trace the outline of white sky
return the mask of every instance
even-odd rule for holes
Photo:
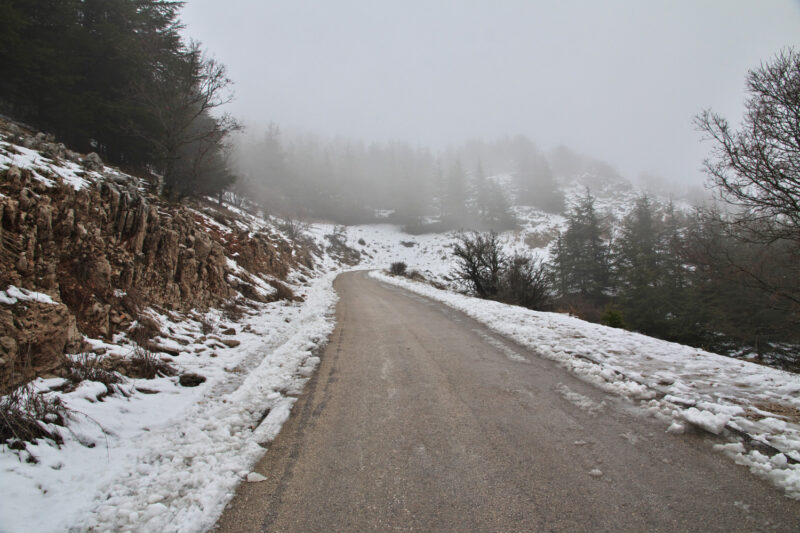
[[[182,14],[188,36],[195,38],[227,66],[238,96],[228,110],[247,123],[274,123],[293,129],[379,141],[398,139],[435,147],[476,137],[490,138],[522,132],[546,149],[561,143],[610,162],[631,178],[643,170],[679,181],[703,179],[698,169],[708,149],[692,125],[692,117],[707,106],[735,121],[741,116],[746,72],[788,45],[800,46],[800,0],[619,0],[607,1],[461,0],[398,1],[362,0],[188,0]]]

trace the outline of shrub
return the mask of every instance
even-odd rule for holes
[[[550,308],[552,296],[551,282],[547,267],[542,261],[526,255],[518,254],[510,258],[505,254],[495,233],[473,233],[460,235],[452,248],[456,259],[455,267],[451,276],[463,285],[473,294],[482,298],[493,299],[538,310]]]
[[[106,387],[108,395],[113,394],[117,389],[114,385],[122,382],[122,378],[119,374],[109,371],[102,367],[101,360],[96,356],[84,353],[77,355],[74,359],[70,359],[66,368],[66,378],[76,384],[88,380],[103,383]]]
[[[453,246],[453,253],[457,259],[452,273],[453,277],[466,286],[469,291],[482,298],[496,298],[499,289],[501,269],[505,258],[502,252],[497,236],[494,232],[484,234],[476,232],[462,234],[457,237],[457,241]]]
[[[600,318],[602,324],[616,328],[626,329],[627,327],[623,318],[622,312],[615,306],[611,304],[607,304]]]
[[[149,379],[153,379],[158,376],[174,376],[177,372],[174,367],[163,361],[152,352],[139,346],[135,348],[133,357],[131,357],[128,367],[128,373],[129,377]]]
[[[293,241],[297,241],[305,239],[307,237],[306,233],[311,227],[309,223],[299,218],[289,218],[277,224],[278,228],[282,231]]]
[[[40,438],[47,438],[59,444],[63,443],[63,439],[57,431],[51,431],[45,424],[65,425],[70,412],[58,397],[49,397],[33,389],[29,384],[17,389],[0,399],[0,443],[8,444],[12,449],[25,449],[24,442],[33,442]]]
[[[401,276],[405,274],[407,266],[404,262],[393,262],[390,267],[390,273],[393,275],[397,275]]]
[[[500,284],[498,297],[502,301],[536,310],[546,309],[551,304],[551,294],[549,278],[546,267],[541,260],[524,255],[516,255],[510,259],[504,261],[500,279]]]

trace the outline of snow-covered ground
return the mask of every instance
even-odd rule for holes
[[[177,376],[123,383],[130,397],[117,394],[97,400],[106,390],[103,384],[85,381],[74,392],[58,394],[75,414],[60,448],[45,439],[28,449],[39,461],[32,465],[5,448],[0,455],[0,530],[9,532],[85,530],[106,531],[200,531],[209,528],[264,449],[260,446],[273,440],[301,389],[319,361],[313,351],[325,342],[334,325],[332,314],[336,299],[332,284],[335,274],[322,275],[302,291],[303,304],[282,302],[264,305],[236,325],[236,336],[202,335],[200,323],[191,320],[173,323],[161,316],[163,326],[173,329],[175,338],[204,340],[180,347],[183,353],[172,360],[176,366],[202,374],[208,381],[194,388],[179,387]],[[36,387],[44,391],[61,384],[61,379],[37,380]],[[225,323],[216,310],[204,317],[207,322]],[[238,346],[228,347],[216,339],[240,341]],[[216,357],[198,357],[198,352],[213,350]]]
[[[682,433],[690,423],[719,435],[725,428],[744,433],[780,451],[770,456],[735,441],[715,447],[784,490],[788,496],[800,500],[800,453],[800,378],[795,374],[715,354],[631,332],[591,323],[562,314],[539,312],[437,289],[429,285],[375,271],[371,275],[375,278],[440,301],[483,323],[493,330],[514,340],[544,357],[554,360],[577,375],[607,391],[638,401],[642,407],[665,419],[665,431]]]

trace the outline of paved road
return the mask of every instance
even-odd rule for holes
[[[337,324],[318,371],[295,406],[293,414],[256,469],[269,478],[263,483],[244,483],[216,527],[222,532],[401,531],[800,531],[800,505],[712,449],[705,435],[667,435],[665,422],[646,416],[629,404],[581,382],[551,362],[506,341],[465,316],[439,304],[377,282],[358,272],[340,276],[335,285],[341,299],[337,309]]]

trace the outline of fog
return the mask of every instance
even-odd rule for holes
[[[611,163],[630,179],[643,172],[678,182],[701,182],[700,166],[708,150],[691,123],[694,115],[708,107],[734,120],[741,115],[746,71],[773,56],[781,47],[800,44],[800,2],[790,0],[645,2],[638,0],[601,2],[465,1],[317,1],[188,0],[182,15],[187,35],[197,39],[227,66],[237,97],[228,110],[258,130],[273,122],[282,128],[373,141],[401,140],[435,149],[471,138],[493,139],[506,135],[524,134],[545,150],[561,144]]]

